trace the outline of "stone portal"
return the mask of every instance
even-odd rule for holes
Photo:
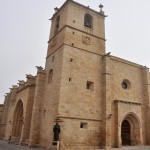
[[[126,120],[125,119],[122,123],[121,128],[121,133],[122,145],[130,145],[131,141],[129,140],[131,140],[130,135],[130,125],[128,121]]]
[[[126,115],[121,124],[121,135],[122,145],[140,145],[141,143],[141,136],[140,123],[138,117],[133,113],[129,113],[131,114]]]
[[[13,118],[12,134],[11,136],[14,137],[18,142],[20,139],[22,130],[23,118],[23,104],[21,100],[19,100],[14,111]]]

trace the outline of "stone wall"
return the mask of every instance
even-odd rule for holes
[[[146,144],[148,138],[146,134],[147,127],[146,126],[147,122],[146,117],[147,116],[146,107],[148,105],[149,99],[149,95],[146,83],[147,79],[148,79],[145,73],[147,72],[146,68],[140,65],[126,61],[122,59],[114,57],[111,57],[111,85],[112,113],[114,117],[112,117],[112,145],[115,145],[116,130],[120,132],[120,126],[125,116],[129,113],[134,113],[137,118],[141,128],[141,134],[140,139],[141,144]],[[122,82],[126,82],[128,87],[125,90],[122,86]],[[120,100],[124,102],[122,103],[117,103],[120,105],[116,106],[117,104],[113,102],[115,101],[113,100]],[[114,119],[118,119],[118,129],[116,129],[116,120]]]
[[[5,132],[7,120],[8,117],[7,117],[9,113],[8,111],[10,102],[9,98],[10,100],[10,93],[8,93],[5,97],[4,104],[4,108],[3,115],[1,121],[2,126],[1,124],[0,135],[0,136],[2,140],[5,136]]]
[[[100,135],[101,113],[102,104],[101,99],[101,81],[102,67],[100,64],[102,63],[99,55],[90,53],[79,49],[68,46],[64,47],[62,76],[61,85],[60,95],[59,112],[59,116],[63,121],[62,125],[61,142],[65,145],[69,146],[69,150],[71,147],[85,145],[90,147],[91,145],[99,146],[101,140]],[[87,82],[91,82],[93,84],[91,89],[87,89]],[[83,123],[83,128],[82,126]]]
[[[3,113],[4,105],[2,104],[0,104],[0,124],[1,122]]]
[[[48,48],[46,60],[45,69],[41,67],[37,67],[37,76],[27,75],[27,81],[19,81],[19,86],[13,86],[5,98],[3,115],[1,118],[1,111],[0,114],[1,123],[0,134],[1,138],[6,139],[11,135],[13,135],[12,131],[15,127],[14,122],[17,111],[18,103],[22,104],[20,107],[22,110],[17,113],[24,113],[18,121],[18,125],[21,120],[21,133],[19,138],[19,142],[28,144],[30,146],[38,146],[51,148],[53,140],[53,127],[56,121],[58,121],[61,128],[60,139],[60,150],[80,150],[98,148],[122,147],[121,129],[123,120],[129,121],[131,134],[130,135],[130,145],[150,144],[150,86],[150,74],[148,68],[105,53],[105,36],[104,21],[105,17],[103,12],[97,12],[89,8],[70,0],[67,0],[63,6],[57,10],[51,19],[52,23],[48,44]],[[92,16],[93,22],[91,29],[84,25],[84,17],[87,12]],[[56,23],[59,19],[59,24]]]
[[[46,72],[45,76],[45,80],[43,89],[44,89],[43,97],[41,100],[41,113],[40,132],[40,144],[43,146],[47,146],[48,148],[50,144],[51,146],[53,139],[53,127],[55,123],[55,119],[57,118],[58,114],[58,107],[60,100],[61,102],[60,95],[60,91],[62,75],[62,67],[63,51],[63,47],[61,47],[54,53],[48,57],[47,58],[46,63],[46,67],[45,72]],[[52,68],[53,72],[52,81],[50,82],[48,81],[49,75],[49,73]]]
[[[8,139],[10,135],[13,137],[12,128],[13,130],[14,120],[14,113],[16,109],[16,107],[19,101],[21,101],[23,104],[23,109],[22,128],[21,137],[19,138],[20,142],[25,142],[29,140],[30,127],[32,112],[34,92],[34,88],[35,84],[34,81],[34,77],[30,75],[28,76],[27,74],[27,82],[21,81],[19,81],[19,87],[17,86],[13,86],[13,87],[7,95],[5,101],[3,117],[2,122],[4,124],[3,127],[3,131],[1,132],[3,139]],[[17,115],[16,113],[15,115]]]

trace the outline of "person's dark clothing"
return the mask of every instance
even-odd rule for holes
[[[11,136],[9,136],[8,143],[12,142],[11,141]]]
[[[53,128],[54,136],[54,141],[58,141],[59,139],[60,127],[61,126],[57,124],[59,123],[56,123]]]

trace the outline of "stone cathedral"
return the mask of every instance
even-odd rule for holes
[[[90,8],[71,0],[67,0],[60,8],[55,7],[55,12],[51,19],[51,26],[46,59],[45,68],[37,67],[37,72],[36,76],[30,75],[26,75],[27,81],[19,80],[18,85],[14,85],[6,95],[0,127],[0,139],[8,140],[11,135],[11,141],[15,143],[20,143],[35,147],[45,147],[51,150],[57,149],[62,150],[91,150],[103,148],[120,147],[127,145],[150,145],[150,77],[149,68],[111,55],[106,53],[105,44],[105,14],[102,9],[103,5],[100,5],[100,11],[98,12]],[[53,145],[53,127],[57,122],[60,127],[59,140]]]

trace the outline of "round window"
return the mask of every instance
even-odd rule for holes
[[[122,82],[122,87],[123,89],[127,89],[127,87],[128,87],[126,82]]]
[[[122,88],[125,89],[130,89],[131,88],[131,84],[129,80],[125,79],[124,79],[121,84]]]

